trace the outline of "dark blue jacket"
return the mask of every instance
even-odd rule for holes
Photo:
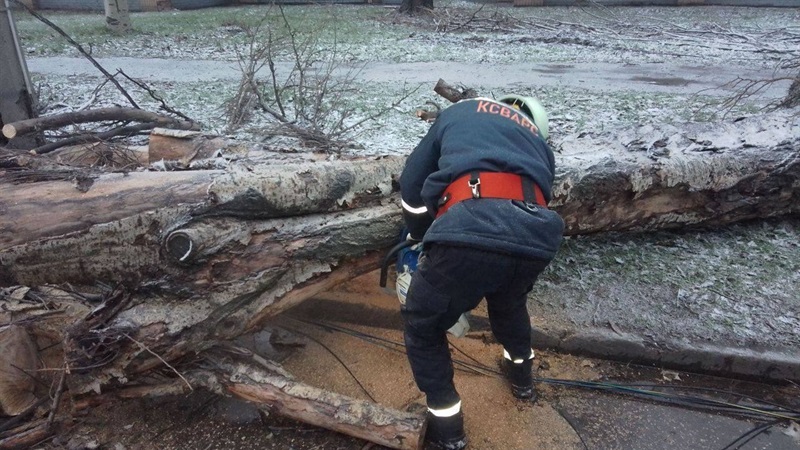
[[[448,185],[461,175],[474,171],[508,172],[526,176],[538,184],[548,202],[551,198],[555,167],[554,155],[530,120],[521,113],[503,104],[487,99],[472,99],[459,102],[444,110],[409,157],[400,180],[401,192],[406,223],[413,237],[420,238],[424,233],[424,243],[437,242],[479,248],[539,259],[552,259],[560,245],[564,224],[558,214],[543,207],[528,207],[524,202],[498,199],[469,199],[456,204],[440,217],[431,223],[436,214],[439,200]]]

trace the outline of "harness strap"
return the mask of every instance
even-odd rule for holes
[[[458,178],[447,187],[438,204],[437,218],[443,214],[456,203],[469,199],[486,198],[505,199],[523,201],[530,203],[534,203],[546,208],[547,202],[540,187],[530,179],[516,174],[497,172],[481,172],[473,171]]]

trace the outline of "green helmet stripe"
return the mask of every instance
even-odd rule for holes
[[[536,98],[532,97],[527,97],[515,95],[507,95],[498,99],[499,102],[514,106],[520,106],[522,111],[529,114],[534,123],[539,129],[542,138],[546,140],[549,135],[549,123],[548,116],[544,108]]]

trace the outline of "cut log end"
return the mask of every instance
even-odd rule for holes
[[[7,124],[3,126],[2,131],[3,135],[8,139],[12,139],[16,137],[17,133],[17,131],[13,124]]]
[[[0,332],[0,352],[3,356],[0,362],[0,411],[9,416],[16,416],[31,407],[37,400],[34,394],[35,381],[32,376],[38,368],[38,352],[36,346],[31,337],[23,327],[16,325],[10,325]]]

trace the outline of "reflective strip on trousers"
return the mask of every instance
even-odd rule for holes
[[[461,401],[459,400],[456,404],[450,407],[440,409],[436,409],[428,408],[430,413],[437,417],[450,417],[455,415],[459,413],[461,408]]]
[[[510,360],[514,363],[517,364],[524,362],[525,359],[514,359],[513,361],[507,350],[503,349],[503,355],[505,359]],[[526,359],[533,359],[534,357],[534,351],[535,350],[531,349],[530,356]]]

